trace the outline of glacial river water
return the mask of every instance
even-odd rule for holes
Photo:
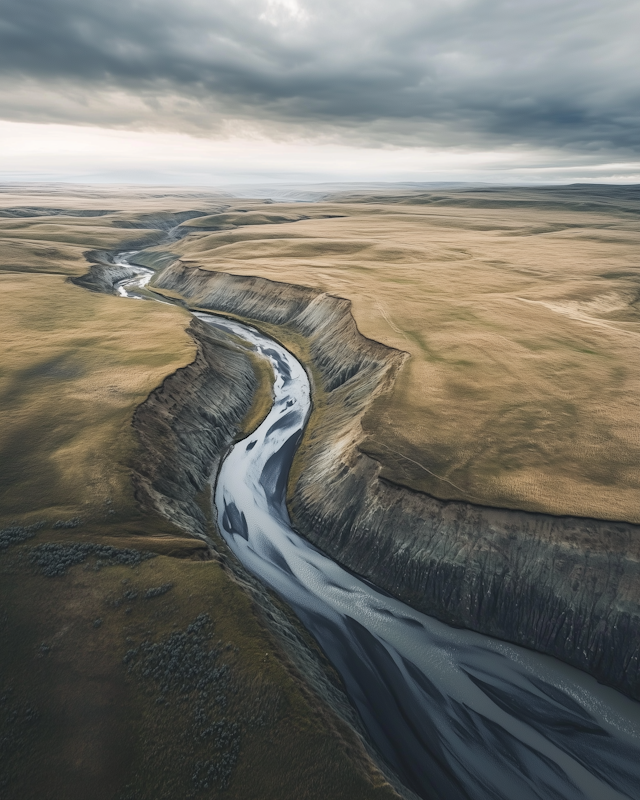
[[[420,797],[441,800],[638,800],[640,796],[640,705],[557,660],[468,631],[452,628],[403,604],[337,565],[293,530],[285,503],[289,468],[310,412],[310,386],[304,368],[285,348],[255,329],[213,314],[196,313],[203,322],[241,337],[247,347],[269,360],[275,373],[274,402],[270,413],[254,433],[233,447],[221,466],[214,494],[222,536],[244,566],[286,601],[316,640],[341,676],[348,695],[374,745],[402,782]],[[152,274],[142,270],[136,278],[120,283],[119,294],[132,297]]]

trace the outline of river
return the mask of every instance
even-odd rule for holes
[[[275,375],[273,408],[255,432],[233,447],[222,463],[215,488],[215,502],[221,534],[243,565],[289,605],[337,670],[373,744],[403,783],[421,798],[437,800],[615,800],[640,798],[640,704],[598,683],[590,677],[558,660],[472,632],[453,628],[416,611],[345,570],[296,533],[291,525],[286,505],[287,478],[310,411],[310,386],[304,367],[289,351],[254,328],[213,314],[195,312],[203,322],[238,336],[248,348],[270,361]],[[140,269],[138,275],[117,285],[120,295],[142,298],[137,289],[147,284],[152,272]]]

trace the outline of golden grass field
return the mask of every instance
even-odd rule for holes
[[[186,332],[190,315],[180,307],[142,302],[89,292],[67,281],[88,271],[83,253],[92,248],[124,249],[161,240],[161,212],[219,208],[215,195],[145,192],[0,190],[0,270],[2,359],[0,363],[0,530],[43,522],[31,539],[0,551],[0,794],[8,800],[87,800],[172,800],[177,797],[223,797],[240,800],[347,798],[390,800],[397,796],[371,764],[355,736],[301,684],[248,596],[217,561],[201,559],[207,547],[158,517],[141,511],[134,501],[130,470],[137,443],[131,423],[134,410],[166,376],[194,359],[195,346]],[[227,711],[219,711],[216,724],[240,727],[239,749],[229,788],[195,789],[192,776],[197,759],[216,759],[215,743],[197,737],[193,691],[186,706],[173,697],[160,701],[156,685],[129,673],[122,662],[126,652],[144,642],[163,643],[183,631],[203,612],[212,617],[212,646],[221,647],[232,678]],[[158,556],[137,566],[100,566],[93,557],[55,577],[44,576],[31,564],[32,547],[47,543],[87,543],[150,550]],[[115,210],[101,217],[51,216],[7,216],[6,208],[26,207]],[[247,433],[265,415],[266,397],[258,396],[243,425]],[[145,600],[147,590],[172,584],[164,595]],[[257,365],[267,387],[271,376]],[[148,229],[124,227],[143,222]]]
[[[0,287],[2,291],[0,393],[4,423],[0,431],[0,527],[48,522],[31,540],[0,552],[0,677],[0,738],[11,745],[2,756],[6,798],[157,800],[176,796],[189,782],[193,748],[185,746],[193,719],[178,704],[164,707],[122,667],[125,652],[145,639],[161,643],[204,611],[210,614],[239,691],[228,712],[232,719],[251,719],[256,707],[268,708],[265,725],[245,725],[238,763],[225,797],[245,800],[275,798],[392,798],[395,794],[365,758],[353,736],[299,683],[245,593],[216,561],[197,561],[204,545],[135,505],[129,469],[137,445],[131,421],[135,409],[163,379],[195,356],[186,310],[92,293],[67,281],[87,271],[86,250],[155,247],[195,266],[311,286],[349,299],[361,333],[410,354],[391,392],[376,399],[364,419],[364,449],[379,461],[384,478],[445,498],[461,498],[485,504],[640,522],[639,315],[640,202],[634,196],[588,190],[451,192],[337,196],[317,203],[275,204],[242,201],[205,192],[0,186]],[[37,573],[29,559],[31,545],[59,541],[103,543],[149,549],[160,555],[137,566],[96,569],[92,559],[53,579]],[[183,223],[190,235],[170,246],[163,242],[167,212],[205,211],[208,215]],[[259,395],[243,426],[249,431],[265,412],[266,398]],[[171,582],[172,590],[150,602],[143,599],[148,589]],[[77,519],[78,527],[54,529],[53,522]],[[33,727],[27,708],[37,709]]]
[[[2,487],[0,505],[5,522],[24,514],[24,499],[29,498],[28,511],[34,515],[95,517],[110,508],[129,515],[133,510],[128,465],[132,454],[131,418],[135,409],[167,374],[194,359],[195,346],[184,330],[188,322],[187,313],[167,305],[121,303],[118,298],[91,293],[62,280],[58,275],[0,272],[0,281],[4,310],[0,327],[5,345],[0,386],[4,422],[1,435],[0,475]]]
[[[192,233],[170,248],[186,263],[211,269],[310,286],[350,300],[361,333],[410,354],[391,393],[376,400],[364,420],[367,437],[363,448],[381,463],[384,478],[444,498],[461,498],[483,504],[545,512],[640,522],[640,418],[637,409],[640,392],[640,194],[583,189],[428,192],[396,196],[340,195],[318,204],[237,204],[227,211],[183,223]]]
[[[185,331],[189,315],[175,307],[140,303],[121,303],[118,298],[91,293],[68,282],[66,277],[83,275],[88,269],[84,251],[97,247],[122,248],[146,234],[151,242],[161,237],[161,231],[116,228],[103,218],[54,217],[0,218],[0,284],[4,311],[0,319],[3,355],[0,367],[0,391],[4,423],[0,432],[0,523],[23,522],[44,514],[58,518],[78,516],[85,518],[130,515],[134,510],[127,465],[132,453],[131,419],[135,409],[166,376],[194,358],[195,347]]]

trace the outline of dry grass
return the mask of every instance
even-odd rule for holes
[[[311,286],[350,299],[359,328],[365,335],[411,353],[391,394],[375,401],[364,422],[367,437],[363,447],[380,461],[384,477],[443,498],[463,498],[491,505],[640,522],[640,421],[636,410],[640,390],[639,325],[640,268],[638,262],[640,200],[584,192],[546,192],[456,193],[395,198],[357,197],[358,202],[327,202],[313,206],[314,219],[192,234],[172,248],[183,260],[219,270]],[[271,205],[268,213],[284,218],[308,209],[298,205]],[[319,218],[339,214],[344,218]]]
[[[4,352],[0,374],[0,390],[4,424],[0,432],[0,523],[27,517],[61,518],[78,516],[89,520],[106,513],[118,520],[134,512],[128,467],[135,444],[131,420],[134,410],[167,375],[194,359],[196,349],[185,331],[189,316],[176,307],[131,301],[89,293],[54,275],[3,272],[0,277],[4,311],[0,321]]]
[[[125,212],[129,214],[188,210],[194,208],[213,214],[220,211],[220,204],[226,205],[231,201],[228,195],[205,189],[166,187],[147,187],[123,185],[99,185],[69,184],[7,183],[0,185],[0,211],[13,208],[71,210],[74,214],[99,211],[116,213]]]
[[[178,797],[227,798],[241,800],[348,798],[390,800],[397,796],[369,767],[352,735],[329,720],[318,703],[287,670],[273,642],[258,619],[247,596],[214,561],[199,562],[162,557],[143,562],[139,567],[113,566],[96,571],[94,558],[72,568],[66,575],[48,579],[32,569],[26,546],[0,555],[0,601],[5,612],[0,619],[0,695],[3,748],[0,784],[6,800],[33,800],[44,797],[54,800],[169,800]],[[158,686],[123,664],[124,655],[144,642],[166,642],[171,635],[185,631],[201,612],[211,616],[211,647],[221,651],[216,663],[228,667],[228,680],[212,687],[212,694],[223,692],[226,705],[209,705],[207,720],[237,725],[239,749],[228,789],[196,790],[192,778],[197,760],[217,760],[218,752],[212,738],[199,739],[194,714],[203,698],[190,692],[184,704],[179,693],[169,694],[158,704]],[[162,596],[146,598],[148,590],[172,584]]]
[[[194,358],[196,348],[185,332],[190,316],[178,307],[93,294],[66,281],[88,269],[82,253],[95,246],[124,249],[137,237],[160,237],[160,230],[122,227],[123,222],[151,224],[145,213],[162,222],[162,211],[198,208],[192,195],[170,201],[142,192],[124,198],[108,192],[43,194],[34,189],[8,197],[0,191],[0,290],[2,294],[0,388],[3,423],[0,433],[0,794],[8,800],[86,800],[159,800],[193,796],[244,800],[346,798],[392,800],[396,795],[372,767],[355,738],[303,686],[260,621],[250,599],[216,561],[200,561],[209,552],[205,545],[135,506],[129,472],[136,441],[131,423],[133,411],[165,377]],[[209,706],[199,723],[195,712],[207,702],[202,694],[183,703],[177,694],[159,705],[157,686],[126,670],[124,655],[145,642],[168,642],[204,612],[211,617],[212,647],[221,650],[218,662],[229,667],[230,685],[213,688],[225,694],[226,705]],[[30,561],[31,548],[44,542],[104,544],[152,551],[161,555],[138,566],[98,566],[94,557],[55,577],[45,577]],[[238,734],[220,751],[233,753],[229,787],[198,789],[192,778],[198,759],[216,763],[221,753],[205,729],[214,722]],[[80,219],[70,216],[1,219],[2,207],[8,204],[74,208],[132,208],[129,212]],[[243,427],[248,431],[263,418],[269,404],[270,370],[260,361],[266,390],[258,394]],[[216,210],[215,198],[199,198],[204,210]],[[147,599],[146,592],[170,584],[171,588]]]
[[[82,253],[94,248],[125,249],[137,241],[156,242],[165,234],[152,226],[155,219],[162,225],[165,213],[193,208],[189,200],[160,198],[143,192],[125,198],[112,192],[75,194],[67,189],[45,193],[32,187],[0,189],[0,288],[4,310],[0,320],[3,357],[0,369],[0,393],[4,424],[0,433],[0,525],[37,519],[58,519],[75,517],[117,525],[124,519],[141,521],[134,504],[128,466],[136,443],[130,422],[135,409],[166,376],[195,358],[195,346],[184,330],[189,324],[188,314],[177,307],[142,302],[90,293],[69,283],[65,278],[84,274],[89,266]],[[107,209],[130,208],[92,216],[77,216]],[[210,197],[204,209],[220,206]]]
[[[269,363],[253,354],[248,353],[259,381],[259,387],[255,394],[253,402],[243,421],[237,436],[238,440],[244,438],[250,434],[258,427],[268,414],[273,404],[273,389],[274,375]]]

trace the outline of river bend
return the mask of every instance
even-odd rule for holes
[[[251,349],[271,363],[275,376],[273,407],[254,433],[234,446],[223,461],[214,493],[221,535],[244,566],[286,601],[317,641],[342,678],[347,693],[375,747],[405,785],[422,798],[438,800],[615,800],[640,798],[640,705],[601,685],[587,675],[552,658],[469,631],[455,629],[418,612],[340,567],[292,529],[286,505],[287,478],[310,411],[310,386],[304,367],[285,348],[252,327],[216,315],[196,312],[203,322],[236,335]],[[153,273],[141,269],[136,277],[118,284],[118,294],[136,298]]]

